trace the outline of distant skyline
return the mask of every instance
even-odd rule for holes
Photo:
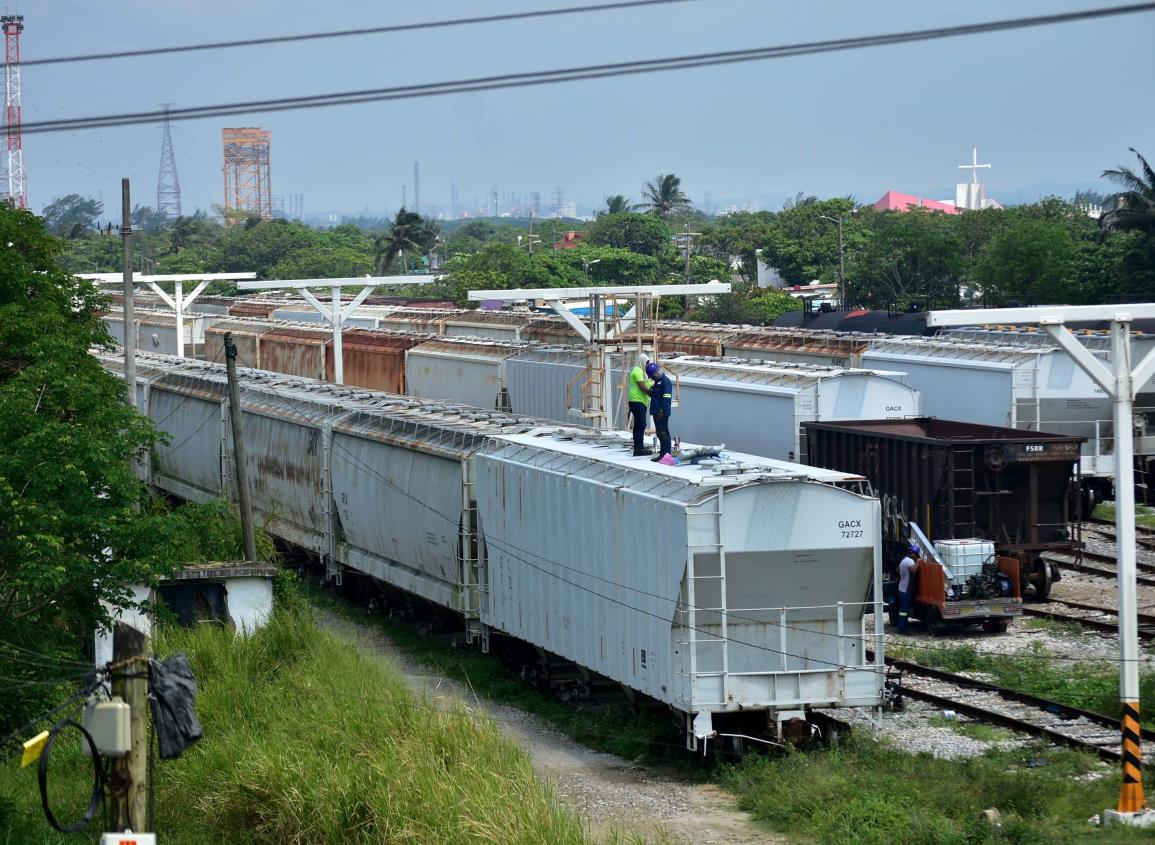
[[[988,195],[1007,204],[1103,186],[1101,170],[1132,161],[1129,145],[1155,157],[1155,113],[1150,109],[1155,15],[1146,14],[1012,32],[798,58],[504,91],[175,123],[173,139],[186,212],[222,202],[220,128],[258,125],[271,131],[273,195],[304,194],[304,214],[396,210],[404,186],[411,206],[413,163],[420,160],[422,204],[449,207],[452,182],[463,206],[482,204],[495,185],[500,195],[541,193],[542,215],[550,214],[557,186],[581,209],[617,192],[638,200],[643,183],[662,172],[676,172],[696,206],[756,205],[774,210],[797,191],[820,196],[848,195],[869,204],[890,189],[941,199],[952,197],[973,144],[992,169],[983,173]],[[992,0],[937,4],[900,0],[881,6],[834,0],[794,4],[747,0],[701,0],[664,6],[409,33],[23,69],[25,121],[153,109],[167,101],[179,107],[433,81],[926,28],[1114,5],[1092,0],[1021,0],[1012,6]],[[25,14],[24,58],[442,19],[479,13],[477,4],[459,0],[413,3],[336,0],[323,4],[278,0],[118,0],[99,5],[72,0],[37,3],[8,2],[7,11]],[[112,217],[122,175],[132,178],[134,203],[155,206],[162,129],[157,125],[25,137],[29,204],[35,211],[68,192],[100,197]],[[487,13],[576,4],[574,0],[507,0],[483,7]]]

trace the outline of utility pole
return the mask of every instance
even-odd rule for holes
[[[233,444],[232,452],[234,469],[234,479],[236,483],[242,528],[245,557],[248,562],[255,562],[257,558],[252,510],[249,492],[241,418],[241,408],[236,371],[237,347],[233,344],[231,332],[226,332],[224,337],[228,394],[229,398],[229,414]]]
[[[148,797],[151,788],[148,765],[149,726],[148,681],[149,636],[121,621],[114,623],[113,652],[112,694],[121,698],[130,707],[130,751],[124,756],[114,760],[111,782],[110,832],[122,832],[128,829],[139,832],[152,827],[151,819],[147,818]]]
[[[692,238],[701,235],[701,233],[691,232],[689,221],[685,225],[685,231],[678,237],[684,250],[684,284],[691,284],[691,266],[692,244]]]
[[[122,178],[122,222],[121,226],[122,248],[123,304],[123,344],[125,357],[124,372],[129,407],[137,408],[136,393],[136,375],[135,356],[136,330],[134,320],[134,290],[132,260],[132,241],[130,183],[128,178]]]
[[[838,228],[839,250],[839,305],[844,311],[846,307],[846,298],[845,275],[844,252],[843,225],[845,218],[842,214],[837,219],[824,215],[820,215],[821,218],[836,223]]]

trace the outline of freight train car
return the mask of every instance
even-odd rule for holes
[[[336,578],[349,567],[455,614],[472,639],[488,643],[492,635],[509,635],[555,661],[564,661],[668,706],[685,726],[689,745],[779,733],[782,723],[820,707],[875,706],[881,702],[883,675],[881,632],[866,634],[865,611],[881,612],[881,601],[866,601],[880,573],[880,507],[860,476],[747,456],[668,467],[632,457],[627,435],[601,435],[473,408],[343,388],[264,372],[241,369],[241,409],[254,508],[274,535],[317,554]],[[142,355],[137,377],[140,408],[170,437],[147,467],[152,484],[175,495],[200,501],[229,495],[232,488],[225,376],[221,366]],[[120,357],[100,355],[104,367],[123,378]]]
[[[775,364],[685,355],[660,359],[674,380],[677,406],[671,420],[672,434],[693,442],[713,444],[781,460],[799,460],[805,445],[800,424],[804,420],[826,420],[913,416],[919,414],[919,393],[904,382],[901,374],[795,364]],[[517,412],[564,422],[587,424],[570,409],[581,408],[580,387],[584,380],[587,357],[584,350],[575,347],[527,348],[504,362],[510,405]],[[625,391],[626,368],[613,356],[611,376],[614,425],[628,427]]]
[[[1045,598],[1061,573],[1041,556],[1048,551],[1072,552],[1077,546],[1069,531],[1077,515],[1077,462],[1083,438],[923,417],[917,419],[803,423],[806,432],[808,464],[858,473],[869,479],[882,504],[885,562],[896,567],[910,537],[910,523],[917,523],[931,541],[980,538],[994,542],[998,554],[1019,561],[1025,587],[1029,583],[1038,599]]]
[[[138,309],[134,313],[135,328],[128,335],[135,338],[135,346],[139,351],[175,355],[180,347],[176,317],[173,311]],[[182,329],[184,355],[188,357],[198,357],[203,355],[207,327],[219,318],[203,314],[190,314],[185,316]],[[125,336],[122,312],[112,311],[103,315],[102,319],[111,336],[123,345]]]
[[[749,359],[804,363],[841,367],[858,368],[863,366],[862,356],[878,335],[839,332],[805,329],[747,327],[725,341],[725,354]]]
[[[1079,459],[1087,505],[1108,496],[1114,475],[1112,403],[1100,387],[1061,349],[1050,347],[1005,346],[975,342],[963,342],[931,338],[891,338],[876,340],[862,356],[864,365],[908,372],[910,383],[920,391],[923,413],[951,420],[1022,429],[1034,432],[1044,431],[1080,437],[1086,441]],[[1138,452],[1149,444],[1136,442]]]

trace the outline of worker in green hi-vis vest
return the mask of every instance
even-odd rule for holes
[[[628,384],[628,398],[629,408],[632,420],[633,442],[633,456],[639,456],[651,454],[644,444],[644,435],[647,419],[647,409],[651,390],[650,381],[645,372],[645,367],[649,363],[648,359],[643,353],[639,353],[634,366],[629,375]]]

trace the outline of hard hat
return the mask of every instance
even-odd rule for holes
[[[647,375],[652,377],[658,373],[660,369],[659,365],[655,361],[651,361],[646,364],[645,371]]]
[[[921,553],[921,548],[917,543],[911,542],[909,545],[909,552],[917,555]]]

